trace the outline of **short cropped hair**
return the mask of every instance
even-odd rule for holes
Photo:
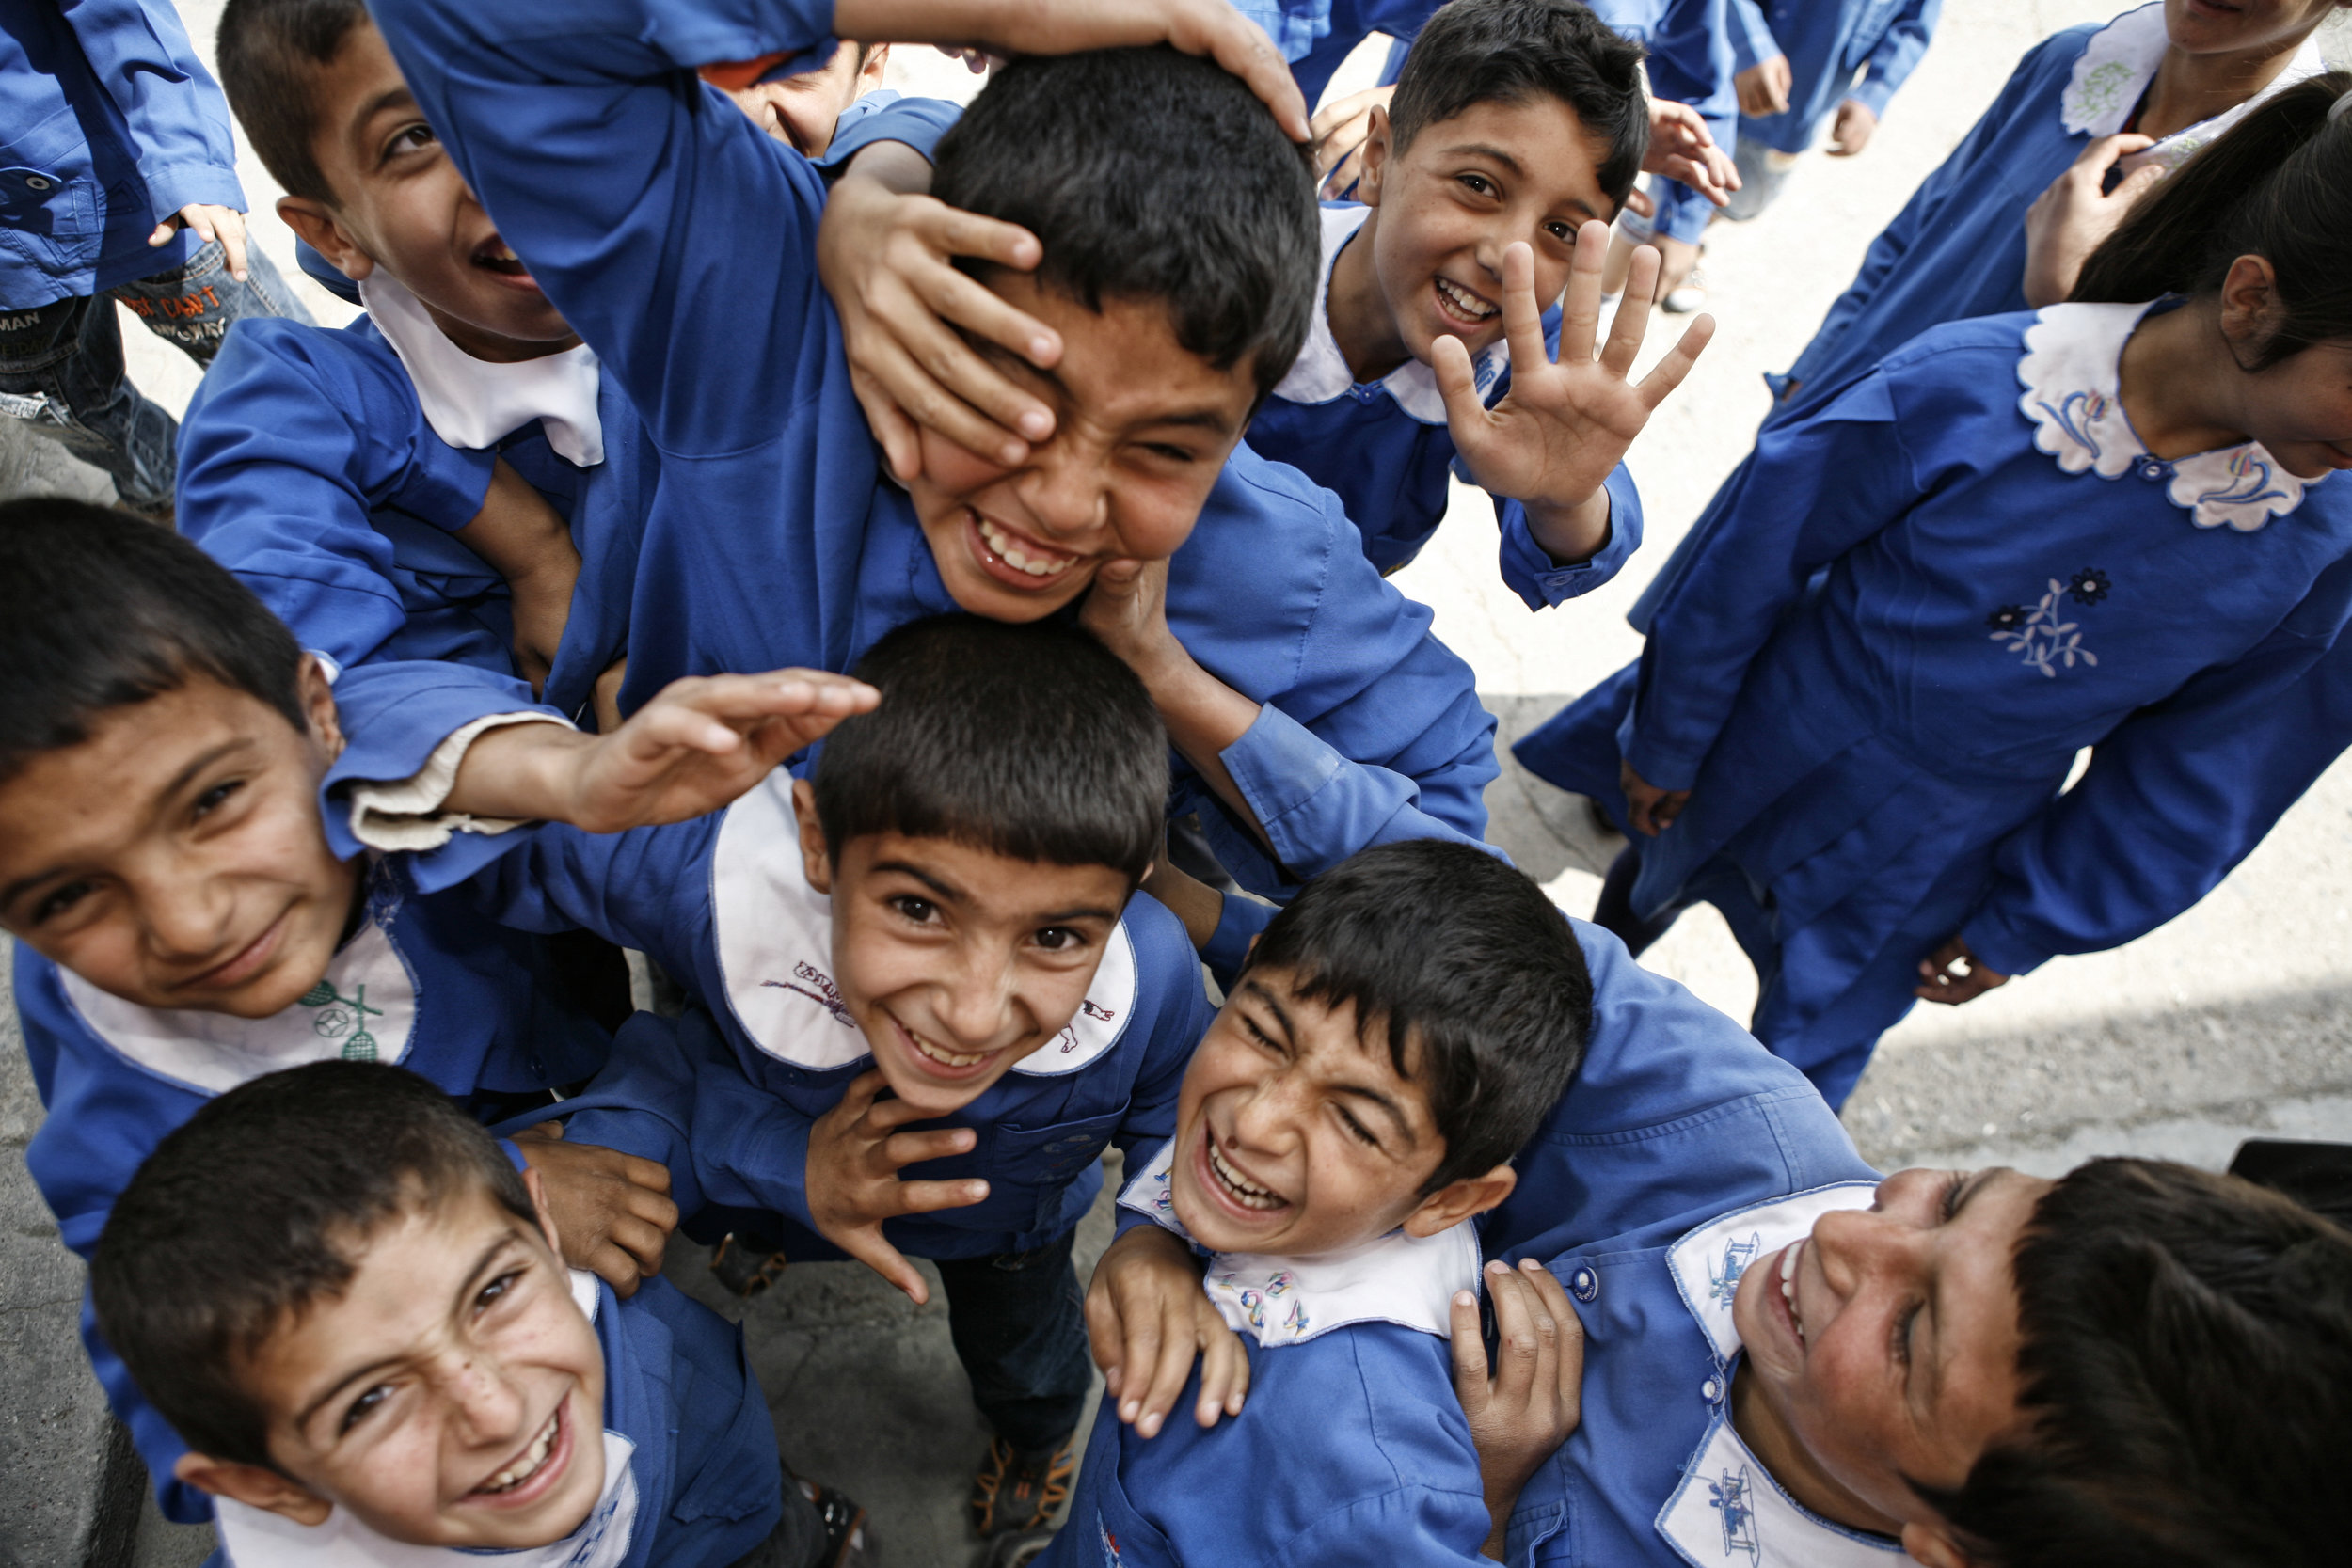
[[[1043,249],[1036,278],[1099,313],[1105,299],[1164,302],[1180,345],[1223,371],[1248,361],[1262,397],[1286,374],[1305,340],[1315,299],[1320,234],[1311,154],[1290,139],[1246,85],[1213,63],[1161,47],[1021,58],[996,74],[937,147],[931,194],[947,204],[1026,228]]]
[[[1435,12],[1412,43],[1389,108],[1393,150],[1400,154],[1422,131],[1485,103],[1522,103],[1548,95],[1573,109],[1587,135],[1606,146],[1597,172],[1605,195],[1622,206],[1647,153],[1651,119],[1642,80],[1643,47],[1616,33],[1578,0],[1452,0]]]
[[[1479,848],[1453,841],[1419,840],[1379,846],[1360,852],[1310,882],[1270,924],[1251,953],[1247,970],[1280,972],[1293,993],[1332,1006],[1352,1003],[1366,1039],[1381,1032],[1397,1073],[1423,1086],[1446,1149],[1423,1194],[1514,1159],[1565,1091],[1582,1057],[1591,1024],[1592,986],[1581,950],[1566,919],[1526,875]]]
[[[2041,1199],[2014,1255],[2026,1434],[1987,1449],[1956,1492],[1919,1489],[1973,1546],[1978,1560],[2006,1568],[2312,1568],[2344,1561],[2345,1525],[2340,1474],[2352,1430],[2352,1232],[2289,1197],[2241,1180],[2165,1162],[2117,1158],[2078,1166]]]
[[[274,707],[299,730],[308,727],[298,688],[303,653],[289,629],[223,566],[170,530],[123,512],[62,498],[36,498],[0,503],[0,781],[11,777],[40,753],[83,743],[100,714],[181,688],[192,677],[208,676]]]
[[[366,1241],[389,1222],[478,1190],[533,1227],[536,1212],[521,1177],[486,1131],[425,1079],[393,1065],[328,1060],[254,1079],[204,1104],[146,1159],[110,1212],[90,1264],[90,1289],[100,1333],[121,1359],[139,1389],[193,1450],[225,1461],[270,1467],[265,1413],[242,1385],[240,1371],[274,1334],[315,1304],[347,1289]]]
[[[333,205],[338,199],[317,162],[313,145],[326,108],[320,101],[319,79],[357,26],[372,24],[362,0],[227,0],[217,30],[215,54],[222,90],[265,168],[288,194]]]
[[[1166,734],[1140,677],[1089,633],[1063,622],[1005,624],[961,613],[913,622],[885,635],[859,662],[853,673],[882,693],[878,708],[844,721],[830,736],[811,775],[818,815],[828,847],[836,861],[848,840],[881,832],[951,839],[1014,859],[1064,865],[1106,865],[1139,882],[1160,848],[1169,778]]]

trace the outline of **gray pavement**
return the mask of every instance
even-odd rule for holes
[[[2352,764],[2338,766],[2231,879],[2182,920],[2118,952],[2058,961],[1961,1009],[1921,1008],[1888,1036],[1846,1113],[1858,1145],[1877,1164],[2001,1162],[2049,1173],[2103,1151],[2159,1154],[2217,1167],[2245,1135],[2352,1138]],[[1470,661],[1510,739],[1639,651],[1622,614],[1743,451],[1765,404],[1759,375],[1790,361],[1877,230],[1991,98],[2024,48],[2054,28],[2109,14],[2102,0],[1980,0],[1947,9],[1940,36],[1862,158],[1806,160],[1776,207],[1753,225],[1716,227],[1704,262],[1721,331],[1690,383],[1660,413],[1630,460],[1645,495],[1649,540],[1626,578],[1581,601],[1532,616],[1496,579],[1486,503],[1467,494],[1436,545],[1397,581],[1437,610],[1438,633]],[[917,1309],[853,1264],[796,1265],[769,1295],[742,1304],[717,1292],[693,1248],[675,1249],[670,1274],[683,1287],[742,1323],[788,1459],[808,1475],[850,1488],[874,1510],[877,1536],[891,1564],[961,1564],[975,1551],[960,1512],[964,1481],[985,1446],[936,1304]],[[8,1003],[0,1001],[0,1568],[195,1565],[209,1549],[210,1530],[164,1526],[143,1496],[135,1460],[109,1427],[74,1335],[81,1276],[24,1175],[20,1153],[40,1118]],[[1496,838],[1574,913],[1586,913],[1613,848],[1575,801],[1514,767],[1488,794]],[[1738,1017],[1753,1003],[1755,979],[1718,919],[1703,908],[1686,916],[1645,961]],[[125,318],[132,373],[151,396],[176,409],[195,388],[194,366]],[[973,86],[958,68],[922,51],[900,50],[893,76],[916,90],[962,97]],[[267,209],[277,193],[249,156],[244,169],[258,239],[292,277],[290,237]],[[0,422],[0,479],[39,468],[45,483],[86,487],[89,471],[57,470]],[[208,57],[217,0],[182,6]],[[340,323],[350,309],[302,280],[320,320]],[[1082,1269],[1108,1237],[1100,1206],[1082,1238]],[[2352,36],[2339,27],[2331,54],[2352,56]],[[1655,318],[1653,357],[1676,322]]]

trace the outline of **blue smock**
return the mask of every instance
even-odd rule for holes
[[[1717,904],[1760,972],[1756,1033],[1842,1102],[1880,1034],[1909,1010],[1918,960],[1983,916],[1999,844],[2052,807],[2077,750],[2124,738],[2149,707],[2176,701],[2250,716],[2328,649],[2352,609],[2352,488],[2294,480],[2254,443],[2167,463],[2138,447],[2116,392],[2121,347],[2148,306],[2069,305],[1939,328],[1898,352],[1813,414],[1769,428],[1692,531],[1705,545],[1681,554],[1646,601],[1645,654],[1519,744],[1517,754],[1540,776],[1597,800],[1622,824],[1619,757],[1656,787],[1693,791],[1681,817],[1641,849],[1633,906],[1646,919],[1699,898]]]
[[[1737,132],[1740,142],[1756,141],[1788,154],[1809,150],[1822,122],[1844,100],[1854,100],[1883,119],[1889,101],[1923,57],[1940,16],[1942,0],[1844,0],[1809,4],[1804,0],[1730,0],[1735,74],[1777,55],[1787,58],[1790,71],[1789,107],[1779,114],[1757,118],[1740,115]]]
[[[0,0],[0,309],[26,310],[62,299],[87,296],[183,265],[203,242],[184,228],[160,247],[146,244],[156,224],[194,202],[245,211],[228,105],[199,60],[174,6],[157,0]]]
[[[1728,155],[1736,147],[1738,118],[1730,7],[1734,0],[1602,0],[1592,8],[1607,25],[1647,49],[1646,73],[1656,97],[1681,103],[1697,111],[1716,144]],[[1717,208],[1708,198],[1682,182],[1653,175],[1647,186],[1658,210],[1645,224],[1654,235],[1693,245],[1701,239]]]

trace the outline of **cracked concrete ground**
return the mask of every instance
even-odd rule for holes
[[[2095,1152],[2157,1153],[2219,1166],[2244,1135],[2352,1138],[2352,768],[2340,765],[2222,888],[2173,925],[2115,953],[2058,961],[1959,1010],[1922,1007],[1889,1035],[1846,1113],[1858,1145],[1879,1164],[2000,1162],[2054,1173]],[[1661,409],[1630,459],[1645,498],[1648,540],[1622,580],[1570,605],[1532,616],[1496,578],[1487,505],[1471,495],[1398,586],[1436,607],[1438,632],[1473,665],[1509,739],[1636,654],[1623,613],[1744,449],[1766,403],[1759,375],[1792,360],[1873,234],[1962,135],[2027,45],[2055,28],[2111,14],[2098,0],[1979,0],[1947,9],[1940,36],[1858,160],[1806,159],[1772,212],[1752,225],[1710,232],[1705,265],[1721,330],[1689,384]],[[678,1248],[669,1272],[685,1288],[742,1321],[789,1460],[866,1500],[892,1564],[961,1564],[975,1550],[960,1513],[963,1484],[984,1444],[936,1305],[917,1309],[853,1264],[796,1266],[770,1294],[746,1305],[717,1295],[697,1255]],[[81,1278],[24,1175],[20,1157],[40,1117],[8,1005],[0,1004],[0,1568],[194,1566],[210,1549],[210,1529],[165,1526],[142,1496],[135,1462],[112,1435],[73,1332]],[[1579,805],[1507,763],[1488,798],[1496,837],[1574,913],[1588,911],[1609,853]],[[1737,1016],[1752,1004],[1755,979],[1719,920],[1703,908],[1686,916],[1646,960]],[[126,319],[125,346],[135,378],[159,403],[183,407],[198,378],[191,363]],[[243,166],[257,239],[292,277],[290,236],[267,209],[278,193],[249,155]],[[916,90],[967,97],[971,79],[926,51],[903,50],[892,69]],[[198,0],[182,8],[208,59],[218,0]],[[322,322],[342,322],[350,310],[304,279],[296,283]],[[1108,1237],[1100,1207],[1081,1241],[1082,1267]],[[1660,316],[1646,356],[1654,359],[1677,323]],[[2352,36],[2340,29],[2329,52],[2352,55]]]

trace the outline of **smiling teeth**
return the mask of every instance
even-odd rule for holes
[[[1021,549],[1009,535],[984,518],[977,518],[978,530],[990,549],[1008,563],[1027,575],[1042,578],[1058,575],[1073,563],[1074,558],[1066,557],[1058,561],[1033,559]]]
[[[493,246],[485,247],[482,254],[488,260],[505,262],[519,261],[519,257],[509,247],[501,244]]]
[[[561,1414],[552,1417],[522,1458],[517,1464],[493,1477],[479,1489],[485,1493],[497,1493],[509,1490],[531,1478],[544,1464],[557,1435]]]
[[[1497,314],[1498,308],[1480,299],[1442,277],[1435,279],[1437,289],[1443,299],[1462,315],[1482,320]]]
[[[1799,1247],[1793,1243],[1783,1249],[1779,1270],[1779,1285],[1788,1308],[1801,1344],[1805,1343],[1805,1331],[1797,1305],[1794,1284],[1794,1274],[1799,1255]]]
[[[965,1053],[951,1052],[909,1030],[907,1034],[920,1055],[951,1068],[969,1068],[989,1059],[995,1053],[986,1052]]]
[[[1269,1210],[1280,1206],[1283,1200],[1271,1190],[1248,1181],[1224,1159],[1212,1139],[1208,1146],[1209,1160],[1215,1173],[1243,1206],[1253,1209]]]

